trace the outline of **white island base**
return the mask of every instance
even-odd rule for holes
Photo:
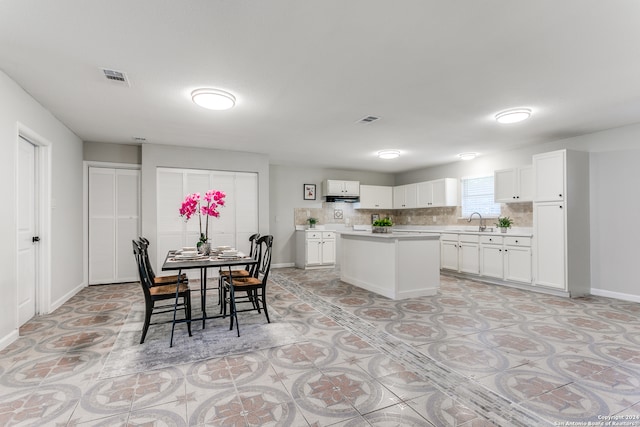
[[[424,296],[436,295],[440,286],[440,250],[439,235],[403,233],[340,232],[341,258],[340,276],[342,281],[368,290],[395,300]]]

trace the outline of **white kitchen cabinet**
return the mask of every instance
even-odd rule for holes
[[[504,278],[506,281],[519,282],[529,284],[532,282],[532,262],[531,239],[522,237],[505,237],[504,242]]]
[[[533,167],[529,166],[499,170],[494,172],[494,199],[496,203],[503,203],[526,202],[533,200]]]
[[[441,268],[458,272],[479,275],[479,239],[477,235],[466,235],[450,234],[446,233],[441,235]]]
[[[296,242],[297,246],[296,263],[296,267],[301,268],[327,268],[334,267],[336,262],[336,235],[334,231],[306,230],[304,231],[297,231]]]
[[[393,209],[393,187],[389,186],[360,185],[360,203],[355,207],[361,209]]]
[[[504,279],[504,263],[503,240],[502,236],[480,236],[480,273],[482,276],[500,279]]]
[[[459,235],[459,271],[462,273],[466,273],[478,275],[480,273],[479,254],[479,235]]]
[[[565,168],[566,164],[565,159],[566,149],[533,156],[534,180],[534,202],[564,201],[565,192],[565,177],[566,179]]]
[[[360,185],[359,181],[331,180],[324,180],[322,187],[322,196],[359,196],[360,189]]]
[[[531,239],[526,237],[480,236],[480,261],[481,265],[480,272],[482,276],[513,282],[531,284],[531,273],[532,269],[531,250]]]
[[[537,203],[534,209],[535,214],[534,222],[536,245],[536,285],[544,286],[559,289],[564,291],[566,287],[565,276],[565,254],[566,250],[565,237],[565,222],[564,203],[560,202],[551,202],[547,203]]]
[[[458,271],[458,234],[442,234],[440,244],[441,242],[441,268],[449,270]]]
[[[454,206],[458,206],[458,180],[454,178],[443,178],[443,179],[421,182],[416,184],[417,190],[417,200],[416,204],[418,208],[425,207],[433,207]]]
[[[393,209],[404,209],[415,208],[417,205],[417,183],[404,185],[393,187]]]
[[[573,297],[590,293],[589,189],[589,155],[585,152],[566,150],[560,150],[533,156],[534,176],[534,236],[533,245],[534,285],[559,291]]]

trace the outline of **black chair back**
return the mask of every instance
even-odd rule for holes
[[[144,292],[146,301],[152,298],[151,297],[149,289],[152,285],[152,280],[149,275],[148,269],[145,262],[144,255],[143,243],[139,241],[132,240],[133,250],[137,265],[140,282]]]
[[[272,254],[273,236],[271,235],[266,235],[259,238],[257,242],[258,250],[258,262],[255,267],[254,277],[259,278],[262,282],[266,284],[270,270]]]
[[[156,276],[151,264],[148,253],[149,241],[147,238],[140,236],[138,240],[142,251],[143,261],[146,267],[152,284],[155,282],[155,278]]]

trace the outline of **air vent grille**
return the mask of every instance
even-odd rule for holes
[[[102,68],[102,71],[106,79],[111,82],[118,83],[123,85],[130,86],[126,73],[110,69],[106,69]]]
[[[380,119],[379,118],[379,117],[368,115],[370,116],[366,116],[358,121],[358,123],[363,123],[365,124],[373,122]]]

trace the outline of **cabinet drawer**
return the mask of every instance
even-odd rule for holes
[[[470,234],[463,234],[459,235],[459,241],[461,242],[465,242],[478,243],[479,241],[479,237],[478,235]]]
[[[322,232],[320,231],[312,231],[314,232],[309,231],[307,232],[306,233],[306,238],[309,239],[318,239],[322,238]]]
[[[322,231],[322,235],[323,239],[335,239],[335,232],[325,232],[327,231],[323,232]]]
[[[441,233],[441,240],[444,241],[458,241],[458,235],[456,234],[443,233],[442,235]]]
[[[480,236],[480,243],[485,244],[500,244],[500,246],[503,242],[503,237],[501,236],[486,236],[482,235],[484,236]]]
[[[505,245],[513,246],[517,246],[530,247],[531,245],[531,238],[529,237],[505,237],[504,240]]]

